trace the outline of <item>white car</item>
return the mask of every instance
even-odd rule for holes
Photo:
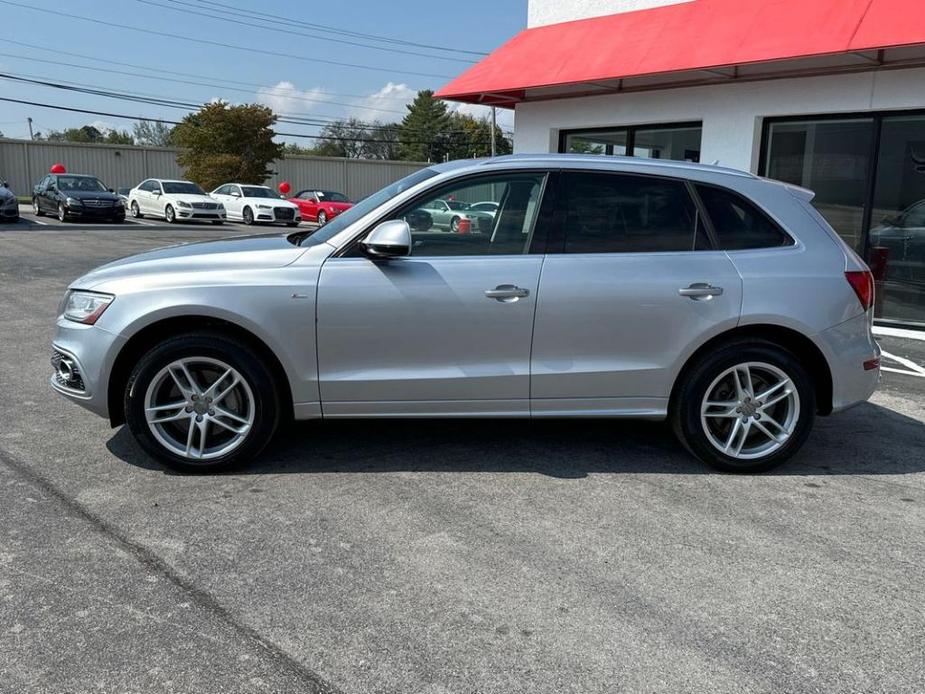
[[[301,214],[298,206],[283,199],[269,187],[235,183],[228,183],[217,188],[210,194],[213,199],[225,206],[229,220],[239,220],[248,225],[259,223],[284,223],[289,226],[297,226],[301,220]]]
[[[155,179],[147,179],[129,192],[129,209],[133,218],[148,216],[160,217],[171,223],[181,220],[207,220],[215,224],[222,224],[226,218],[226,211],[223,205],[209,196],[196,184],[190,181]]]

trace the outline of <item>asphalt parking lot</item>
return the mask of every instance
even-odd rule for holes
[[[925,367],[925,342],[884,337],[890,368],[872,402],[818,422],[809,443],[795,459],[774,474],[748,477],[713,474],[687,456],[662,424],[608,422],[345,422],[296,425],[275,443],[257,466],[239,474],[192,478],[168,473],[141,453],[127,433],[61,399],[48,388],[49,348],[56,307],[69,280],[110,259],[171,243],[250,233],[244,226],[133,224],[92,228],[26,219],[0,228],[0,679],[0,692],[531,692],[925,692],[925,381],[912,366]]]

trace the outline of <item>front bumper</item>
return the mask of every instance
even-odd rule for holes
[[[865,370],[863,365],[866,361],[880,357],[881,351],[872,335],[869,316],[862,314],[818,334],[817,341],[825,356],[829,365],[832,377],[833,393],[833,412],[839,412],[868,400],[879,385],[880,375],[880,368]]]
[[[108,382],[114,360],[126,339],[95,326],[85,325],[59,317],[53,340],[53,363],[59,361],[61,357],[66,358],[79,375],[79,381],[64,382],[54,367],[50,380],[53,389],[83,407],[103,417],[108,417]]]
[[[256,213],[255,220],[259,222],[280,223],[297,223],[301,222],[301,213],[297,210],[291,208],[281,207],[275,207],[270,209],[263,209],[257,208]]]
[[[67,214],[75,218],[86,219],[125,219],[125,207],[90,207],[66,206],[66,210]]]
[[[15,202],[0,205],[0,219],[7,220],[15,220],[19,218],[19,208],[18,201],[13,201]]]

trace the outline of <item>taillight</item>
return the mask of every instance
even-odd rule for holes
[[[854,290],[865,312],[869,310],[874,302],[874,282],[872,273],[868,270],[860,270],[856,271],[845,271],[845,277]]]

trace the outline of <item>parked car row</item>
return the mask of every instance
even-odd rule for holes
[[[240,221],[248,225],[261,224],[283,224],[294,227],[304,220],[323,225],[351,207],[353,203],[341,193],[313,188],[303,190],[286,200],[269,187],[242,183],[225,183],[208,194],[195,183],[182,180],[149,178],[132,188],[109,189],[97,176],[63,173],[49,173],[34,187],[32,197],[33,212],[36,216],[53,215],[63,222],[71,219],[122,222],[128,213],[134,218],[152,217],[164,219],[168,223],[191,220],[222,224],[227,220]],[[4,184],[0,189],[0,218],[18,218],[18,201]]]

